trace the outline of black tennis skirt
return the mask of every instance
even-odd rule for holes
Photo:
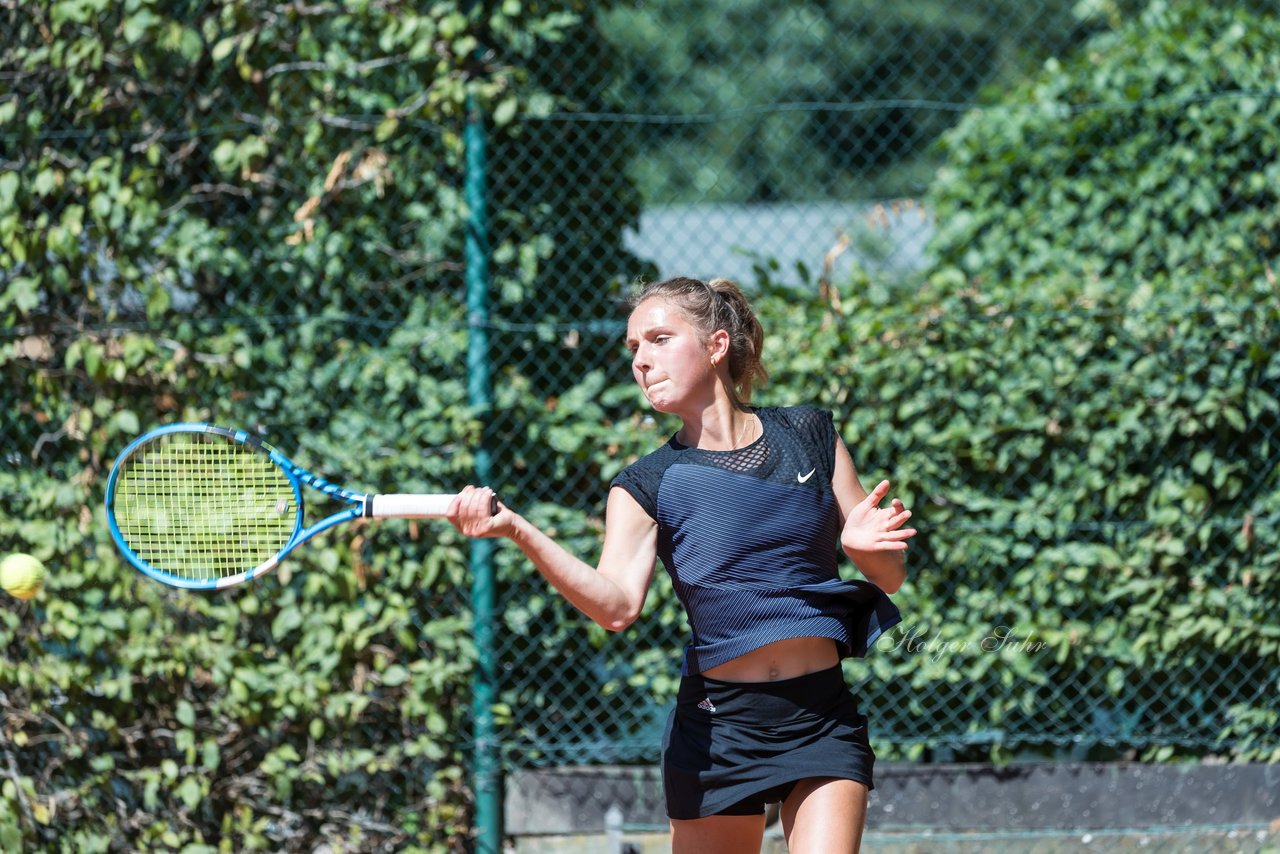
[[[873,788],[874,754],[868,742],[866,717],[859,713],[857,701],[845,684],[842,669],[838,666],[792,679],[763,683],[726,682],[695,675],[682,677],[675,708],[669,716],[663,742],[662,769],[668,816],[679,821],[715,815],[749,815],[763,812],[766,804],[784,801],[798,780],[816,777],[851,779]]]

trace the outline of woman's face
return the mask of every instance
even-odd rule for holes
[[[712,393],[712,379],[715,373],[708,344],[699,330],[691,324],[679,307],[661,297],[652,297],[639,304],[630,315],[627,333],[627,345],[632,355],[633,375],[652,406],[662,412],[680,412],[686,405],[700,403]]]

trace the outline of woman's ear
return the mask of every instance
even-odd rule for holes
[[[727,360],[729,356],[730,344],[730,337],[728,332],[723,329],[719,329],[710,334],[708,344],[710,360],[712,365],[717,365],[721,362]]]

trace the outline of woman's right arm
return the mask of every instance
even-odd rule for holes
[[[448,518],[464,535],[485,537],[504,536],[512,540],[533,563],[543,577],[572,604],[602,627],[614,631],[622,631],[637,618],[643,606],[656,564],[657,524],[625,489],[615,487],[610,490],[606,512],[606,530],[599,566],[595,568],[571,554],[537,527],[504,505],[491,517],[488,512],[490,490],[467,487],[450,508]]]

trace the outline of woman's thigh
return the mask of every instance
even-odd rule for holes
[[[829,778],[812,778],[799,781],[782,806],[781,813],[789,854],[858,854],[866,816],[868,789],[866,785],[852,780]]]
[[[671,820],[673,854],[750,854],[760,851],[765,827],[765,818],[763,814],[746,816],[718,815],[690,820]]]

